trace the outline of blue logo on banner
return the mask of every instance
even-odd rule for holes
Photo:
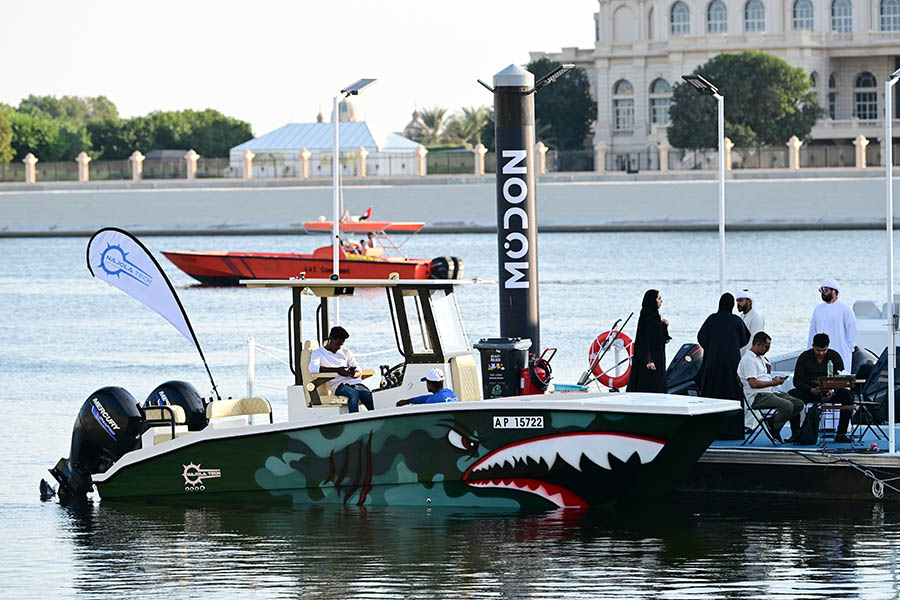
[[[118,276],[124,274],[134,279],[140,283],[148,287],[152,284],[153,277],[126,259],[127,255],[119,245],[108,245],[101,255],[101,264],[98,266],[110,276]]]

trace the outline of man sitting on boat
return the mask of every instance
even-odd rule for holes
[[[343,345],[349,337],[348,331],[342,327],[336,326],[330,330],[328,338],[323,346],[314,350],[311,354],[309,368],[311,373],[338,373],[337,377],[326,382],[326,386],[333,394],[347,398],[348,412],[355,413],[359,411],[360,401],[370,411],[374,409],[372,392],[362,382],[360,368],[352,352]]]
[[[844,363],[840,353],[829,348],[830,339],[826,333],[818,333],[813,337],[812,348],[800,354],[796,363],[793,381],[795,388],[788,393],[806,402],[813,403],[828,402],[834,404],[841,405],[840,416],[835,438],[835,441],[848,443],[852,441],[846,436],[852,410],[852,398],[849,389],[821,389],[819,379],[836,374],[844,370]],[[829,363],[831,363],[831,373],[829,373]]]
[[[425,383],[429,394],[417,396],[413,398],[400,400],[395,404],[398,406],[404,406],[410,404],[422,404],[452,402],[458,402],[458,398],[452,390],[443,387],[444,381],[444,372],[437,368],[433,368],[420,380]]]
[[[774,439],[781,442],[780,433],[785,423],[790,419],[791,429],[791,436],[787,441],[791,443],[800,430],[800,415],[804,407],[803,401],[784,392],[775,391],[771,388],[781,385],[785,381],[784,377],[771,375],[771,366],[765,355],[771,347],[771,337],[761,330],[755,334],[750,349],[742,358],[739,364],[737,373],[744,386],[746,405],[752,409],[775,408],[776,411],[767,425]]]

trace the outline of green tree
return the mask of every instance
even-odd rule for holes
[[[12,133],[12,146],[15,151],[15,159],[20,160],[30,152],[43,161],[64,161],[73,160],[82,151],[91,149],[90,138],[85,128],[70,121],[50,118],[44,112],[25,113],[18,110],[8,114]]]
[[[536,141],[542,141],[549,146],[564,150],[572,150],[583,149],[591,134],[591,126],[596,117],[596,103],[590,95],[590,83],[584,70],[580,68],[576,68],[534,94],[535,102],[535,117],[541,137],[536,137]],[[536,80],[560,65],[560,63],[543,58],[528,64],[526,68],[535,75]]]
[[[433,146],[442,142],[441,136],[447,109],[443,107],[436,106],[423,109],[421,113],[422,119],[427,129],[424,137],[422,143],[427,146]]]
[[[809,78],[801,68],[794,68],[780,58],[757,51],[750,51],[738,54],[720,54],[694,71],[715,85],[725,100],[725,133],[737,146],[782,145],[794,134],[802,140],[807,139],[816,121],[823,113],[815,93],[810,90]],[[717,112],[716,101],[712,96],[700,95],[688,83],[675,84],[669,114],[668,140],[672,146],[682,148],[712,148],[717,146]]]
[[[12,129],[6,112],[0,106],[0,163],[8,163],[13,158],[14,152],[11,144],[12,138]]]
[[[53,96],[40,96],[30,95],[19,103],[19,111],[31,114],[42,113],[50,118],[68,120],[84,125],[93,120],[118,119],[118,112],[114,103],[104,96],[89,97],[67,96],[60,98]]]
[[[487,106],[473,107],[463,107],[461,118],[459,119],[461,132],[464,141],[473,145],[476,145],[482,142],[483,131],[485,126],[490,120],[490,112]]]

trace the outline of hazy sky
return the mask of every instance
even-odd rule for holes
[[[491,95],[475,81],[479,78],[490,84],[494,74],[512,63],[527,64],[530,51],[557,51],[564,47],[590,48],[593,44],[593,14],[597,8],[597,0],[457,0],[448,2],[402,0],[254,1],[157,0],[150,2],[86,0],[3,0],[0,10],[0,51],[4,64],[0,81],[0,101],[15,106],[27,95],[105,95],[116,104],[122,117],[143,115],[151,111],[212,108],[251,123],[257,136],[290,122],[311,122],[320,110],[330,119],[332,98],[339,89],[364,76],[379,79],[355,101],[363,117],[386,130],[398,131],[408,122],[415,107],[445,106],[452,112],[464,107],[492,103]]]

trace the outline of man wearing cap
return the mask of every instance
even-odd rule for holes
[[[425,383],[429,394],[423,395],[408,399],[403,399],[397,402],[395,406],[404,406],[410,404],[422,404],[452,402],[457,402],[458,399],[452,390],[443,387],[444,379],[443,371],[437,368],[433,368],[420,380]]]
[[[750,341],[740,349],[741,356],[745,355],[752,345],[754,336],[765,329],[765,322],[763,317],[755,307],[755,301],[752,295],[746,288],[735,294],[737,308],[741,318],[750,333]]]
[[[838,298],[840,292],[838,283],[833,279],[825,279],[820,284],[819,291],[823,302],[814,309],[809,327],[808,348],[813,347],[813,339],[816,334],[823,333],[827,334],[830,341],[830,347],[840,354],[845,368],[849,373],[852,368],[852,358],[856,337],[856,322],[851,308]]]

